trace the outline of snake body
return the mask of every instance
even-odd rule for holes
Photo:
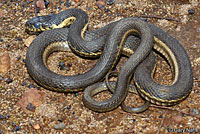
[[[193,75],[190,62],[188,57],[187,54],[184,49],[177,40],[165,32],[151,24],[148,25],[151,29],[154,35],[154,41],[160,44],[154,45],[154,50],[159,53],[166,58],[172,70],[172,71],[174,77],[173,82],[171,85],[163,85],[159,84],[153,80],[153,75],[155,67],[155,57],[153,58],[149,56],[141,63],[139,65],[136,69],[134,74],[134,78],[136,86],[140,95],[146,100],[154,104],[158,105],[171,106],[176,104],[182,101],[190,94],[193,84]],[[94,88],[97,85],[87,87],[84,91],[83,100],[89,104],[92,104],[88,107],[93,107],[93,105],[97,105],[95,101],[92,97]],[[123,103],[122,107],[125,111],[129,112],[133,112],[136,110],[124,104]],[[95,109],[96,111],[100,111],[99,109]],[[99,84],[100,87],[103,84]],[[132,52],[130,52],[131,56]],[[101,91],[100,89],[99,92]]]
[[[153,33],[160,45],[153,47],[166,58],[172,70],[172,73],[174,77],[171,85],[163,85],[159,84],[153,80],[152,75],[153,68],[148,68],[152,64],[150,60],[145,60],[145,65],[141,64],[138,67],[135,73],[135,82],[137,85],[138,90],[142,96],[143,97],[147,100],[154,104],[160,105],[164,105],[169,106],[174,105],[185,99],[190,93],[193,85],[193,74],[191,64],[188,56],[186,52],[180,43],[174,38],[165,32],[164,33],[161,29],[157,28],[156,31],[152,30]],[[150,29],[155,29],[155,25],[149,24]],[[138,72],[142,72],[143,70],[144,74],[142,75]]]
[[[85,32],[85,41],[82,37],[81,33],[87,22],[87,16],[82,10],[76,9],[71,9],[58,13],[63,18],[68,18],[63,20],[59,19],[59,21],[71,24],[69,31],[68,28],[61,28],[56,21],[54,26],[60,28],[46,31],[39,35],[32,43],[28,50],[26,60],[27,69],[34,80],[43,86],[54,91],[66,92],[77,91],[102,79],[105,75],[113,66],[116,61],[116,59],[119,55],[118,48],[113,55],[113,53],[107,44],[111,44],[116,41],[123,43],[125,39],[120,42],[114,33],[122,27],[122,31],[125,24],[123,20],[118,22],[111,23],[103,28],[93,31]],[[143,67],[143,70],[137,68],[134,77],[138,90],[144,98],[152,103],[160,105],[173,105],[185,99],[191,91],[192,87],[192,72],[189,59],[185,51],[178,41],[154,25],[147,23],[154,35],[154,41],[158,43],[154,45],[154,49],[166,57],[173,71],[174,77],[174,82],[171,86],[160,85],[154,82],[156,87],[148,87],[149,85],[143,83],[149,83],[151,86],[152,80],[152,69],[148,69],[155,65],[153,65],[145,60],[139,65]],[[48,70],[45,63],[50,53],[60,50],[66,49],[66,43],[70,43],[69,45],[71,49],[80,55],[88,57],[98,56],[102,53],[101,57],[94,68],[87,73],[75,76],[64,76],[56,74]],[[122,69],[123,69],[122,73],[119,76],[117,88],[118,88],[110,99],[105,102],[96,102],[92,100],[89,92],[83,99],[85,104],[90,108],[96,111],[108,111],[117,107],[124,99],[127,92],[126,88],[131,74],[125,76],[122,74],[131,73],[132,63],[136,59],[131,58]],[[134,52],[127,48],[123,48],[122,52],[129,56]],[[159,90],[166,86],[168,92],[164,93],[156,90],[159,85]],[[139,52],[137,56],[148,56],[143,54],[143,52]],[[119,39],[128,35],[121,34]],[[141,74],[140,76],[149,76],[144,79],[138,75]],[[115,36],[110,39],[106,36]],[[75,18],[73,24],[70,20]],[[107,39],[111,42],[104,43]],[[109,32],[113,33],[110,35],[107,33]],[[27,26],[31,25],[29,22]],[[69,39],[68,34],[70,30]],[[184,59],[180,58],[184,56]],[[56,15],[51,15],[51,17]],[[54,16],[54,20],[56,20]],[[85,90],[86,94],[87,90]],[[104,56],[109,55],[111,56]]]

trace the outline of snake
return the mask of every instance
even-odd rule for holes
[[[118,29],[118,27],[114,27],[121,21],[114,22],[94,31],[86,31],[86,27],[88,19],[86,14],[81,9],[69,9],[56,14],[36,17],[26,23],[26,26],[29,31],[38,32],[42,30],[49,30],[40,34],[31,44],[27,52],[26,65],[29,73],[35,81],[46,88],[60,92],[66,92],[79,91],[79,88],[83,88],[101,79],[100,77],[92,77],[95,79],[90,79],[81,75],[75,76],[77,78],[67,76],[62,76],[54,73],[48,70],[45,63],[48,57],[52,52],[66,49],[67,43],[73,51],[78,54],[87,57],[100,56],[105,51],[110,53],[104,45],[107,46],[105,42],[108,35],[113,28]],[[170,65],[174,76],[174,81],[172,85],[160,85],[154,81],[152,75],[154,71],[150,69],[152,65],[147,65],[145,60],[139,65],[142,69],[142,71],[137,67],[135,71],[134,78],[138,91],[144,99],[154,104],[171,106],[178,103],[185,99],[191,92],[193,80],[193,76],[190,62],[186,52],[179,42],[174,38],[159,28],[152,24],[148,23],[148,25],[153,33],[155,43],[152,49],[165,57]],[[91,109],[98,111],[108,111],[111,109],[106,107],[95,107],[100,103],[92,104],[91,99],[87,102],[91,95],[89,95],[84,99],[84,103]],[[123,48],[122,52],[133,54],[133,52],[128,48]],[[64,24],[70,25],[70,28],[62,28]],[[106,74],[107,71],[102,70],[101,77]],[[102,66],[95,66],[98,70],[97,73]],[[122,86],[122,81],[118,81],[119,85]],[[143,79],[139,76],[149,76]],[[123,98],[118,98],[122,103]],[[85,38],[82,36],[85,30]],[[117,40],[115,37],[111,42]],[[156,85],[151,85],[152,81]],[[119,23],[123,26],[125,24]],[[76,82],[77,79],[81,81]],[[127,88],[127,81],[125,85]],[[117,107],[115,105],[112,109]],[[101,64],[105,66],[105,63]],[[129,69],[125,70],[129,72]],[[92,71],[90,71],[93,76]],[[87,92],[88,90],[83,91]],[[128,65],[132,62],[128,63]],[[166,90],[162,89],[166,88]],[[150,84],[143,84],[148,83]]]

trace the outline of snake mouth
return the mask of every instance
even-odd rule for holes
[[[28,23],[28,21],[25,25],[26,30],[31,33],[31,32],[34,33],[38,33],[48,30],[53,29],[47,25],[43,24],[39,22],[33,23]]]
[[[39,23],[35,23],[35,24],[27,22],[25,25],[26,31],[28,31],[30,33],[38,32],[42,32],[42,31],[41,27]]]

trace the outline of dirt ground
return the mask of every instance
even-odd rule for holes
[[[29,43],[33,37],[25,32],[25,22],[34,17],[33,6],[32,0],[24,0],[20,1],[14,0],[0,0],[0,56],[4,55],[6,60],[2,63],[0,59],[0,67],[3,71],[0,74],[0,134],[16,133],[23,134],[37,133],[52,134],[84,133],[121,134],[135,133],[139,134],[146,133],[152,134],[157,133],[200,133],[200,39],[200,2],[197,0],[157,0],[153,1],[143,0],[114,0],[107,0],[107,4],[104,0],[99,1],[89,0],[68,0],[70,1],[59,0],[49,1],[50,3],[47,8],[41,10],[39,15],[43,15],[52,13],[56,13],[69,8],[79,8],[87,12],[90,19],[89,24],[89,29],[94,29],[99,28],[113,21],[126,17],[136,16],[138,17],[153,16],[153,18],[148,18],[149,22],[154,24],[162,29],[180,41],[187,52],[192,65],[194,76],[193,88],[189,97],[181,103],[171,108],[162,108],[150,107],[149,110],[139,114],[133,114],[122,111],[120,107],[110,112],[104,113],[100,113],[94,112],[84,106],[82,99],[82,92],[74,93],[59,93],[50,91],[36,84],[28,74],[25,64],[25,58]],[[67,53],[60,52],[52,54],[49,60],[49,68],[53,71],[68,74],[75,74],[85,72],[95,64],[96,61],[84,60],[76,56],[71,52]],[[156,81],[166,84],[170,82],[171,75],[165,61],[158,57],[158,65],[156,73]],[[143,102],[139,97],[129,93],[126,103],[134,106]],[[64,62],[68,68],[59,72],[59,62]],[[102,93],[97,96],[101,98],[111,96],[108,93]],[[5,68],[9,67],[10,62],[10,68],[7,73]],[[170,18],[168,21],[166,18]]]

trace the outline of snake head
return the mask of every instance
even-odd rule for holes
[[[26,22],[25,26],[27,31],[29,32],[36,33],[45,31],[50,29],[49,22],[51,19],[51,15],[48,15],[44,16],[37,16]]]

